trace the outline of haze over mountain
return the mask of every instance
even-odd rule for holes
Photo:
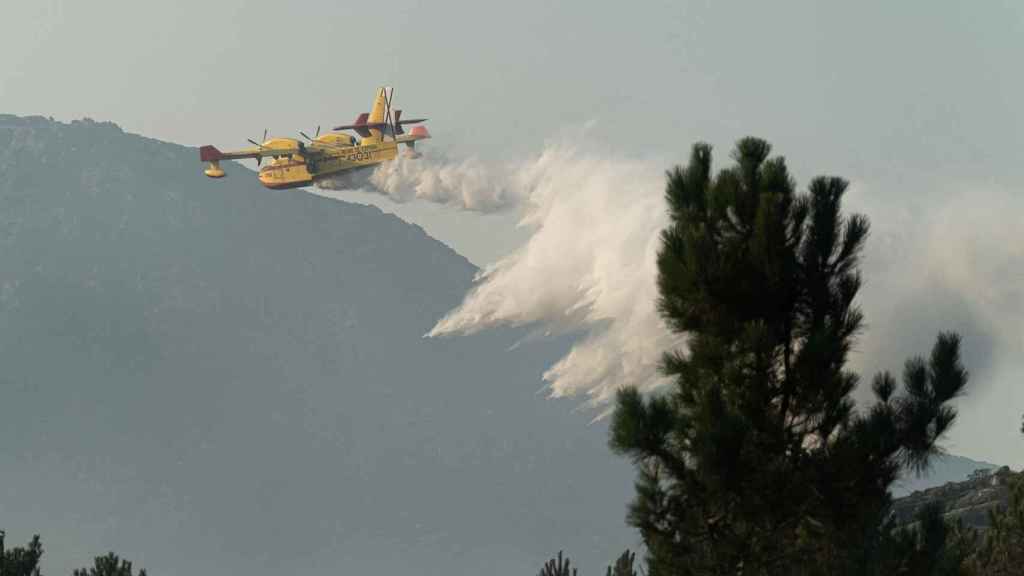
[[[124,133],[111,123],[71,122],[0,116],[0,345],[3,523],[11,543],[41,532],[45,548],[44,573],[65,574],[111,548],[157,575],[212,573],[465,573],[532,574],[545,559],[563,547],[587,574],[597,571],[637,538],[623,520],[634,477],[629,464],[609,454],[604,427],[573,411],[574,401],[549,401],[538,393],[541,372],[569,346],[566,340],[516,345],[524,332],[497,330],[471,338],[426,339],[421,336],[469,290],[476,269],[465,259],[415,227],[377,209],[292,191],[266,191],[241,167],[228,165],[229,178],[215,182],[203,177],[195,150]]]
[[[903,478],[894,485],[892,491],[894,497],[900,497],[910,494],[915,491],[943,485],[949,482],[958,482],[966,480],[975,470],[993,470],[1000,467],[997,465],[956,455],[945,454],[935,460],[932,467],[926,473],[919,477],[911,472],[906,472]]]
[[[465,338],[421,338],[470,288],[476,267],[422,230],[376,208],[290,191],[263,190],[250,172],[229,162],[225,181],[205,179],[194,149],[124,133],[114,124],[0,116],[0,416],[3,525],[12,544],[43,534],[45,574],[65,574],[111,548],[157,576],[221,572],[252,574],[365,572],[532,574],[551,555],[563,548],[586,575],[595,573],[638,538],[623,520],[634,477],[629,463],[609,454],[604,424],[589,425],[590,415],[573,413],[577,400],[551,401],[538,394],[541,373],[570,348],[570,339],[522,342],[524,331],[493,330]],[[939,463],[920,487],[958,478],[965,462],[955,457]]]

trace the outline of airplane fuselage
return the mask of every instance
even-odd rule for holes
[[[258,179],[266,187],[274,189],[302,187],[312,185],[318,180],[357,171],[396,159],[400,143],[406,146],[405,155],[415,158],[419,156],[415,151],[415,142],[431,137],[425,126],[414,126],[408,134],[403,131],[403,125],[418,124],[426,119],[401,119],[401,110],[390,110],[391,90],[385,87],[378,90],[371,112],[360,114],[354,124],[335,127],[333,132],[321,135],[318,126],[315,139],[301,133],[309,141],[307,145],[294,138],[275,137],[267,140],[265,131],[263,143],[250,140],[254,147],[234,151],[222,152],[210,144],[199,148],[200,160],[209,164],[203,173],[210,178],[223,178],[226,174],[219,163],[224,160],[256,159],[259,166]],[[343,130],[353,130],[361,136],[360,141],[348,134],[337,132]]]
[[[399,148],[395,142],[385,141],[376,143],[343,147],[333,147],[312,153],[295,153],[273,159],[260,169],[258,178],[265,187],[273,189],[282,189],[309,186],[319,179],[333,176],[342,172],[375,165],[397,158]],[[317,149],[315,143],[305,147],[312,152]]]

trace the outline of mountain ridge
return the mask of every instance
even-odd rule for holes
[[[228,178],[216,182],[203,176],[195,149],[126,133],[111,123],[0,116],[0,285],[0,365],[4,365],[0,428],[6,440],[0,459],[12,496],[0,500],[11,541],[22,531],[40,532],[47,550],[43,571],[65,573],[111,548],[153,572],[169,575],[221,569],[261,574],[331,569],[444,573],[480,570],[511,574],[531,571],[563,547],[584,571],[600,570],[636,538],[623,519],[633,476],[629,464],[609,454],[604,426],[589,427],[570,401],[552,401],[536,395],[541,373],[571,345],[566,337],[509,349],[525,332],[499,329],[469,338],[428,339],[421,337],[470,290],[477,268],[451,248],[381,209],[294,191],[263,190],[245,167],[225,162]]]
[[[974,460],[963,456],[948,454],[941,454],[935,458],[930,468],[922,476],[918,477],[912,472],[906,472],[893,488],[893,495],[898,498],[906,496],[918,491],[941,486],[951,482],[959,482],[967,480],[970,475],[979,470],[995,470],[1001,466],[992,463]]]

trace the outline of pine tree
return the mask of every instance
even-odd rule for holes
[[[670,329],[688,336],[686,349],[666,352],[662,371],[675,380],[671,391],[645,400],[634,387],[620,391],[612,423],[610,446],[636,463],[639,478],[628,520],[642,532],[651,576],[698,574],[844,574],[862,567],[871,554],[870,534],[876,533],[890,499],[887,491],[903,467],[923,470],[957,416],[949,401],[961,394],[967,381],[956,334],[940,334],[928,361],[917,357],[906,362],[900,394],[895,379],[884,371],[873,380],[874,406],[859,413],[851,396],[859,380],[845,365],[863,324],[862,314],[854,302],[862,282],[858,263],[870,227],[865,216],[843,216],[840,204],[848,183],[836,177],[815,177],[806,194],[798,194],[783,158],[769,158],[769,143],[748,137],[739,142],[733,155],[736,165],[713,175],[711,147],[695,144],[688,166],[669,171],[666,196],[671,223],[663,232],[658,261],[659,310]]]
[[[4,551],[2,564],[3,570],[2,576],[40,576],[40,561],[43,551],[39,535],[34,535],[31,541],[24,547],[14,547]]]
[[[606,576],[638,576],[634,568],[635,554],[627,549],[618,557],[613,566],[609,566],[606,571]]]
[[[95,557],[93,566],[88,568],[77,569],[73,571],[73,576],[133,576],[133,570],[132,563],[126,560],[119,558],[114,552],[110,552],[103,556]],[[141,568],[137,576],[146,576],[146,571]]]
[[[538,576],[577,576],[577,572],[576,568],[570,568],[570,562],[568,558],[563,559],[563,552],[559,551],[557,558],[549,560],[540,571]]]
[[[976,573],[995,576],[1007,576],[1018,575],[1024,572],[1024,477],[1016,477],[1012,483],[1009,503],[1006,508],[990,511],[990,524],[982,543],[969,563]]]
[[[944,518],[944,505],[939,502],[930,502],[917,511],[914,524],[910,527],[893,530],[887,525],[881,534],[883,550],[876,565],[869,566],[865,573],[892,576],[968,576],[972,574],[968,560],[978,546],[978,536],[975,530],[965,526],[959,521],[949,521]]]

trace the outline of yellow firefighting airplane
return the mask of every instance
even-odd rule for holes
[[[213,146],[203,146],[199,149],[201,161],[209,163],[204,173],[211,178],[222,178],[225,174],[219,164],[221,160],[256,158],[258,167],[264,157],[272,159],[259,169],[258,178],[264,186],[274,189],[308,186],[319,179],[337,175],[343,172],[376,165],[397,158],[399,144],[406,144],[408,157],[417,157],[414,147],[415,142],[431,137],[424,126],[416,126],[406,135],[401,126],[422,122],[426,119],[401,120],[401,110],[391,110],[392,88],[385,87],[378,90],[371,112],[360,114],[353,124],[335,127],[333,131],[352,130],[361,136],[360,141],[348,134],[330,133],[319,135],[319,127],[313,139],[300,132],[309,144],[290,138],[264,138],[262,143],[249,140],[255,147],[223,153]]]

